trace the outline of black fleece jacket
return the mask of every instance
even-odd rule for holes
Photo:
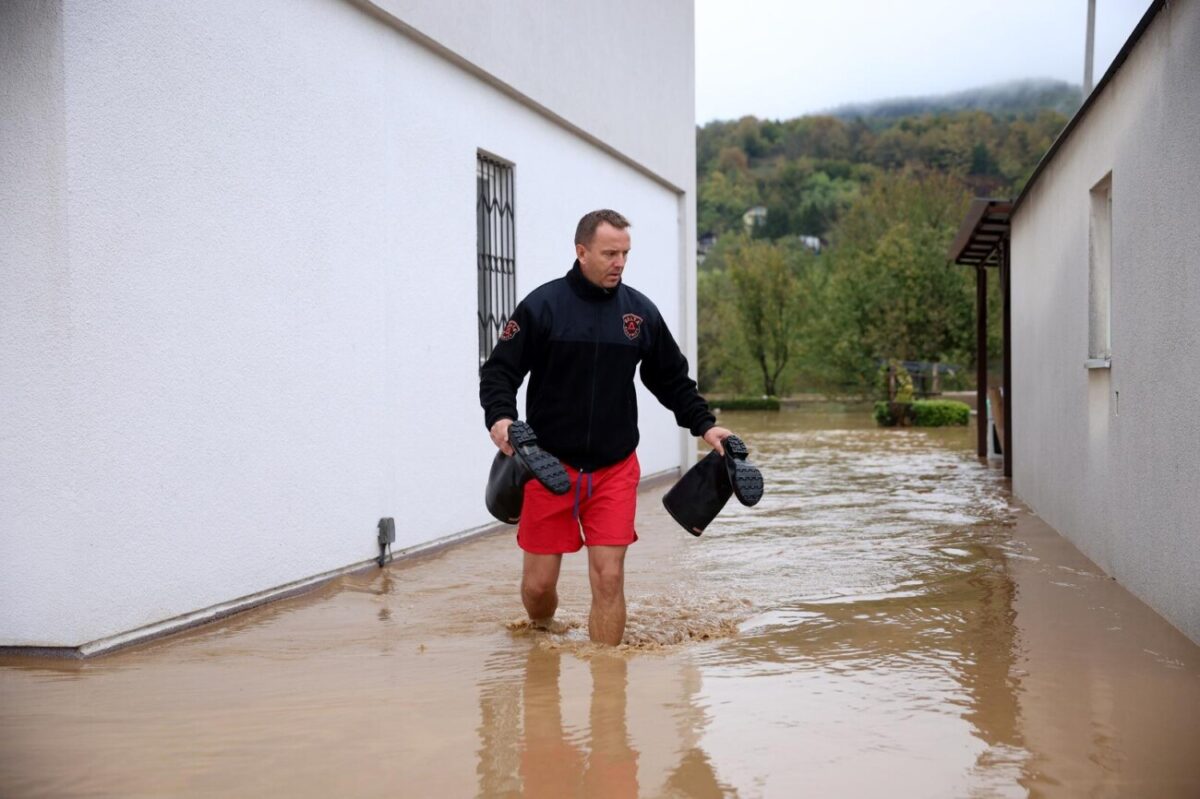
[[[515,394],[526,374],[530,374],[526,417],[543,448],[574,468],[589,471],[616,463],[633,452],[639,441],[634,373],[640,361],[642,381],[662,404],[673,412],[679,425],[701,437],[716,421],[687,371],[688,364],[654,304],[642,294],[622,283],[608,291],[586,280],[577,261],[565,277],[548,282],[532,292],[516,308],[480,373],[480,397],[488,430],[500,418],[518,419]]]

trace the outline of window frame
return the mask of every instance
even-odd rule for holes
[[[1106,369],[1111,367],[1112,355],[1112,240],[1113,226],[1112,203],[1112,172],[1110,171],[1089,190],[1088,307],[1088,351],[1085,366],[1089,369]]]
[[[515,164],[479,148],[476,154],[477,311],[476,315],[480,366],[486,361],[516,306]]]

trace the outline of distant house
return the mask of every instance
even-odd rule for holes
[[[697,263],[702,264],[711,250],[715,245],[718,238],[716,234],[711,232],[706,232],[699,237],[697,241]]]
[[[397,554],[488,527],[482,492],[493,453],[478,402],[478,369],[519,296],[571,268],[575,223],[589,209],[615,207],[633,222],[629,283],[653,297],[695,366],[695,166],[693,8],[687,1],[580,3],[372,0],[105,3],[47,0],[0,3],[0,142],[0,409],[0,646],[49,647],[91,653],[237,610],[373,561],[380,518],[395,518]],[[643,474],[672,474],[692,459],[694,441],[639,383]],[[619,114],[596,97],[619,86]]]
[[[756,206],[747,210],[742,217],[743,225],[748,232],[754,230],[755,228],[766,224],[768,213],[767,207],[762,206]]]
[[[816,254],[820,254],[823,247],[823,242],[819,237],[810,235],[801,235],[797,237],[801,245]]]
[[[1005,398],[1011,418],[1009,461],[1015,493],[1101,567],[1194,640],[1200,639],[1200,336],[1200,0],[1154,2],[1101,81],[1049,151],[1016,201],[976,201],[951,255],[961,263],[998,263],[1007,268],[1011,373]]]

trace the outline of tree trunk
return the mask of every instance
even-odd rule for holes
[[[774,381],[767,365],[765,355],[759,357],[759,363],[763,378],[763,382],[765,393],[769,396],[774,396]]]

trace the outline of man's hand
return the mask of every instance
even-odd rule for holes
[[[501,419],[494,423],[490,430],[490,435],[494,443],[505,455],[511,456],[515,453],[509,442],[509,429],[514,421],[510,419]]]
[[[714,426],[704,433],[703,440],[707,443],[721,455],[725,454],[721,441],[733,433],[729,430],[718,426]]]

